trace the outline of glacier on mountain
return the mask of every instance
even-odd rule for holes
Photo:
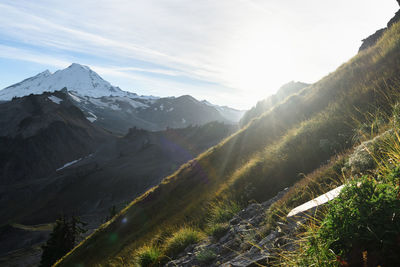
[[[59,70],[52,74],[47,70],[37,75],[10,86],[0,91],[0,100],[10,100],[14,97],[20,97],[31,94],[41,94],[46,91],[52,92],[65,88],[82,96],[96,97],[109,96],[132,97],[140,98],[137,94],[121,90],[119,87],[113,86],[102,78],[88,67],[73,62],[67,69]]]

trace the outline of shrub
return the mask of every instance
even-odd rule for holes
[[[226,233],[229,228],[229,223],[228,225],[229,220],[233,218],[235,214],[237,214],[241,209],[240,205],[233,201],[220,201],[218,202],[214,202],[210,209],[209,216],[207,221],[207,225],[206,232],[211,235],[216,239],[220,238]]]
[[[136,261],[138,265],[143,267],[150,266],[158,266],[160,265],[160,261],[162,257],[162,253],[160,249],[158,247],[150,246],[144,246],[136,251],[135,255]]]
[[[205,236],[202,232],[199,231],[189,227],[183,227],[172,235],[172,236],[165,241],[164,248],[165,254],[171,257],[176,257],[179,253],[183,252],[186,247],[192,244],[195,244],[202,240]]]
[[[368,256],[370,263],[375,263],[374,265],[394,266],[400,263],[400,255],[397,253],[400,249],[400,209],[399,188],[395,184],[380,182],[374,179],[363,177],[358,182],[354,181],[347,187],[343,191],[340,196],[329,205],[329,210],[325,218],[319,231],[319,238],[330,245],[330,249],[345,258],[352,264],[358,264],[363,263],[363,253]]]
[[[211,262],[217,258],[217,255],[214,250],[210,249],[202,249],[196,256],[197,260],[198,260],[203,263],[206,264]]]
[[[208,229],[207,228],[207,233],[214,237],[214,238],[218,240],[219,239],[223,236],[225,235],[225,234],[229,229],[229,224],[227,223],[216,223],[211,225],[210,225]]]
[[[224,202],[221,202],[223,201],[215,203],[216,204],[211,207],[210,213],[210,217],[209,222],[214,223],[223,223],[227,222],[231,219],[232,219],[234,215],[238,213],[241,209],[240,205],[237,203],[232,201],[228,201]]]

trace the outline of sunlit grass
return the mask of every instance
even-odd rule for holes
[[[277,266],[330,266],[374,265],[378,264],[391,265],[400,263],[400,259],[394,251],[400,248],[397,237],[400,233],[400,222],[396,216],[400,211],[399,190],[400,171],[399,167],[400,157],[400,138],[397,121],[398,113],[398,104],[394,104],[392,108],[392,116],[384,115],[385,126],[375,134],[370,136],[374,140],[368,141],[369,147],[373,146],[377,149],[368,149],[368,154],[376,163],[375,167],[369,170],[368,174],[360,178],[360,174],[356,174],[354,179],[350,172],[346,172],[347,185],[338,198],[331,202],[319,213],[319,217],[310,217],[309,221],[292,242],[296,250],[288,250],[282,249],[274,261]],[[287,198],[280,201],[289,203]]]
[[[361,53],[329,75],[297,95],[291,96],[284,102],[254,120],[238,132],[183,166],[176,172],[167,178],[158,186],[150,190],[133,202],[110,222],[106,224],[67,256],[62,263],[66,265],[83,262],[87,264],[105,263],[112,259],[132,257],[132,251],[148,243],[162,228],[187,223],[193,223],[202,227],[206,227],[210,204],[218,199],[231,200],[244,205],[253,199],[259,202],[269,199],[285,187],[290,186],[303,178],[299,173],[310,173],[326,164],[331,157],[353,147],[354,130],[359,125],[355,122],[366,123],[365,113],[376,114],[377,108],[384,113],[398,100],[400,66],[398,62],[400,51],[399,47],[400,23],[396,25],[386,32],[376,46]],[[330,165],[321,171],[330,174],[325,176],[313,174],[326,183],[319,190],[317,184],[312,187],[316,194],[337,185],[342,177],[340,161],[337,165]],[[299,196],[290,200],[293,204],[286,204],[287,208],[310,197],[310,193],[302,192],[298,186]],[[118,238],[116,242],[110,242],[109,236],[115,234]],[[127,223],[121,223],[125,217]]]
[[[176,232],[169,238],[165,241],[164,246],[164,248],[165,254],[171,257],[177,256],[179,253],[183,252],[185,248],[189,245],[198,243],[199,242],[206,237],[205,236],[202,232],[201,232],[197,230],[190,227],[185,227],[180,229]]]
[[[135,261],[137,265],[142,267],[159,266],[163,257],[161,249],[155,246],[144,246],[136,251],[134,255]]]

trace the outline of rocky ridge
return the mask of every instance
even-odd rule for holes
[[[388,28],[389,28],[398,21],[400,20],[400,10],[396,12],[394,17],[387,23],[387,27],[380,29],[373,34],[362,40],[362,44],[360,48],[359,47],[359,52],[375,45],[380,38],[381,38]],[[400,0],[397,0],[397,1],[400,6]]]

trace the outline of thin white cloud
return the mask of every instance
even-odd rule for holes
[[[276,90],[280,85],[290,80],[315,81],[338,66],[357,52],[360,40],[384,25],[396,9],[396,1],[390,0],[377,2],[373,0],[331,0],[327,1],[313,0],[300,1],[262,0],[206,0],[198,1],[176,0],[97,0],[72,0],[68,1],[42,0],[33,1],[23,0],[4,0],[0,5],[0,36],[26,47],[32,46],[30,53],[24,51],[26,60],[38,63],[47,62],[54,66],[63,65],[65,59],[72,58],[81,63],[88,62],[87,58],[95,58],[96,66],[101,65],[105,74],[113,72],[115,77],[136,78],[138,83],[151,83],[145,73],[161,74],[172,78],[169,82],[165,79],[158,79],[155,90],[163,91],[170,90],[178,83],[174,79],[180,76],[220,84],[220,88],[210,87],[203,88],[203,94],[212,97],[217,89],[228,98],[228,102],[236,96],[246,97],[244,105],[248,106]],[[8,48],[0,52],[2,57],[23,59]],[[226,94],[228,88],[234,88],[230,94]],[[188,82],[185,90],[192,88]]]
[[[59,68],[64,68],[70,64],[71,63],[67,60],[63,60],[58,57],[54,57],[39,53],[32,53],[31,51],[17,48],[3,45],[0,44],[0,58],[14,59],[36,63],[45,65],[52,66]]]
[[[177,71],[170,70],[164,69],[156,69],[158,68],[151,69],[147,68],[131,67],[114,67],[112,68],[118,71],[128,71],[143,72],[159,74],[170,76],[177,76],[184,75],[184,73]]]
[[[156,77],[149,77],[141,73],[154,73],[172,76],[179,76],[180,72],[167,71],[160,69],[156,69],[129,67],[107,67],[101,66],[87,62],[80,63],[88,66],[113,84],[119,86],[121,85],[111,82],[118,80],[125,82],[126,86],[123,89],[137,93],[141,95],[176,96],[188,94],[188,92],[198,99],[212,99],[220,103],[224,103],[235,106],[241,106],[242,96],[237,94],[233,99],[228,90],[223,90],[219,87],[214,85],[208,85],[208,91],[204,91],[204,86],[181,83],[172,80],[160,79]],[[0,45],[0,58],[16,59],[23,61],[37,63],[55,68],[66,68],[74,59],[68,58],[60,59],[60,57],[54,57],[39,53],[33,53],[29,50],[7,46]],[[163,89],[161,92],[159,88]]]

